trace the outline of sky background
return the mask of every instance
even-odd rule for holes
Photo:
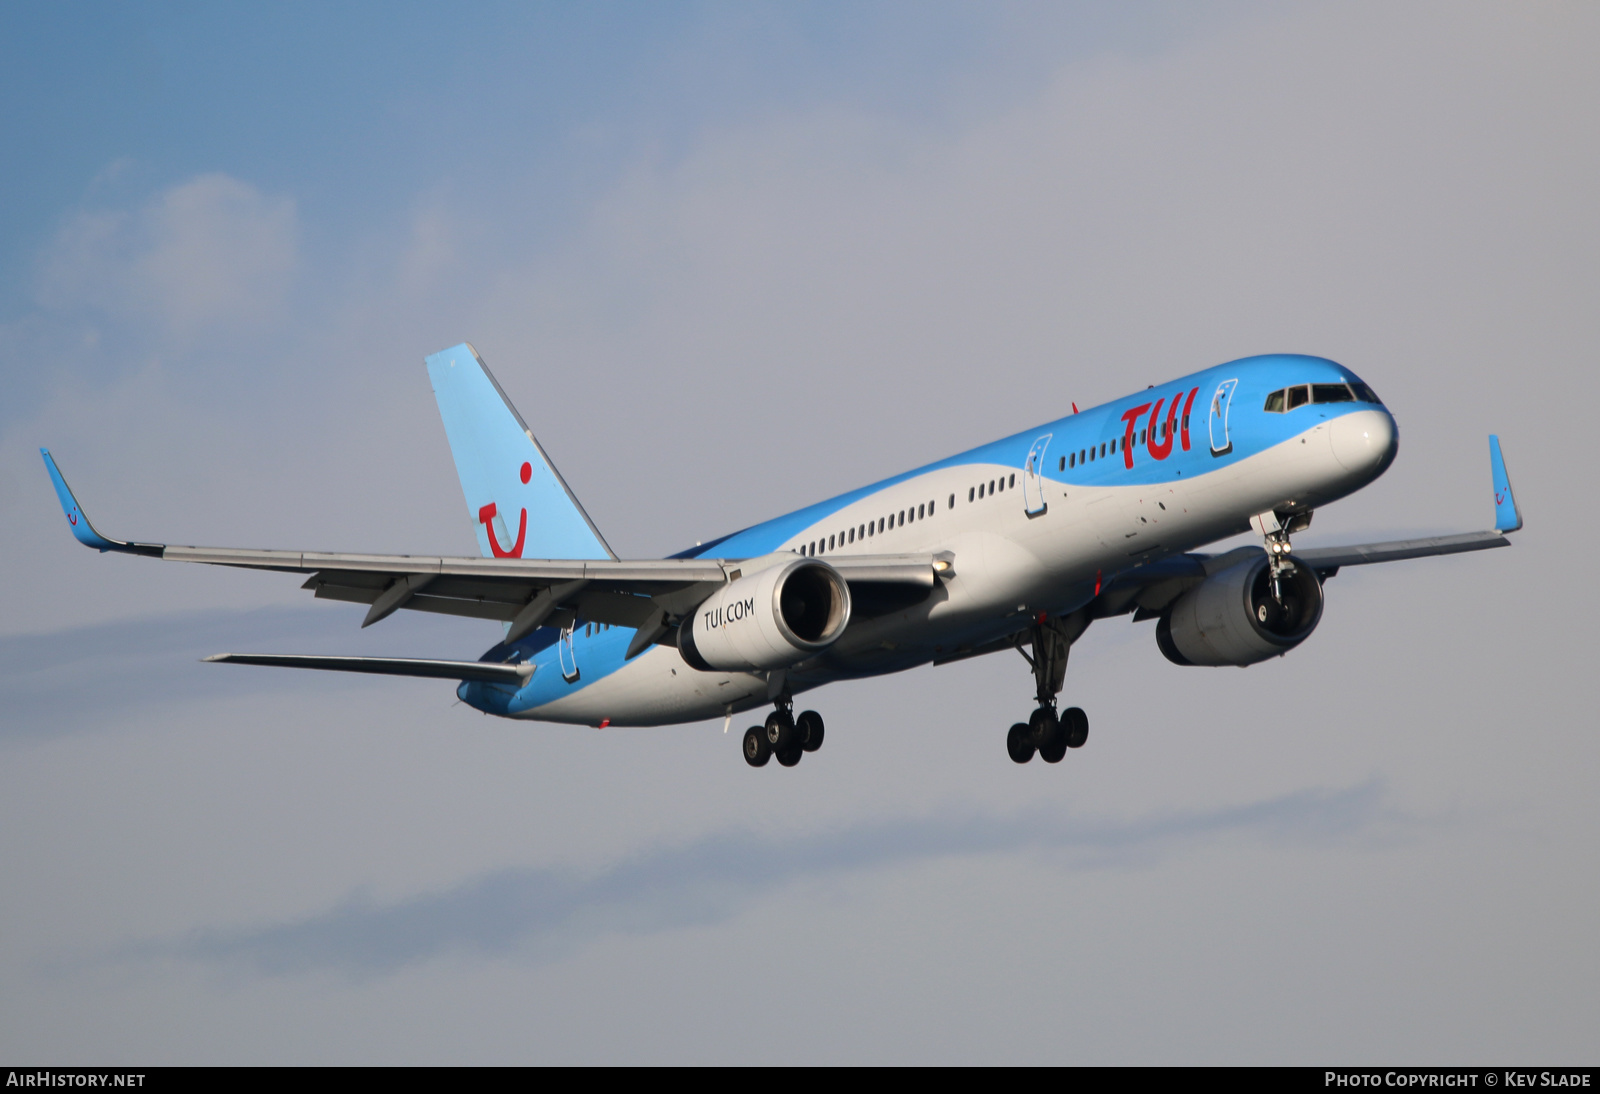
[[[1593,1063],[1600,1054],[1600,812],[1590,478],[1600,317],[1600,9],[1591,4],[433,4],[3,4],[0,20],[0,699],[0,1056],[40,1063],[362,1062]],[[200,665],[221,649],[474,657],[499,636],[494,624],[401,613],[363,632],[359,606],[313,603],[292,578],[95,555],[70,540],[36,450],[47,444],[102,532],[168,543],[467,554],[474,542],[422,359],[463,339],[475,344],[620,555],[654,557],[1117,395],[1249,353],[1306,352],[1339,359],[1380,392],[1401,425],[1399,460],[1367,491],[1318,513],[1301,546],[1484,528],[1492,517],[1485,434],[1499,432],[1528,525],[1510,550],[1349,570],[1332,579],[1319,631],[1291,656],[1246,670],[1177,668],[1159,656],[1151,624],[1101,621],[1075,647],[1064,699],[1090,712],[1090,744],[1058,766],[1009,762],[1003,732],[1031,708],[1031,676],[1014,654],[836,686],[808,697],[828,720],[828,746],[796,769],[749,770],[720,724],[615,731],[505,723],[456,704],[450,685]]]

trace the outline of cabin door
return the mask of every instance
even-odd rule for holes
[[[1029,451],[1024,469],[1024,492],[1025,512],[1030,518],[1042,515],[1047,509],[1047,503],[1045,499],[1045,480],[1043,476],[1045,454],[1053,435],[1047,433],[1036,440]]]
[[[1208,417],[1210,448],[1212,455],[1220,457],[1232,451],[1232,446],[1228,431],[1228,417],[1231,400],[1238,383],[1237,378],[1221,382],[1211,400]]]

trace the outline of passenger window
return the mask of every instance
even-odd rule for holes
[[[1008,485],[1014,489],[1015,483],[1015,475],[1014,473],[1009,476],[1009,481]]]
[[[852,544],[855,540],[855,529],[851,528],[848,532],[848,542]]]
[[[1076,467],[1076,453],[1072,453],[1069,457],[1072,466]]]
[[[975,500],[975,488],[969,488],[969,504]]]
[[[1288,410],[1292,410],[1307,404],[1309,397],[1309,390],[1306,384],[1287,389]]]
[[[990,480],[988,487],[988,492],[992,495],[995,491],[995,485],[994,480]]]
[[[917,519],[922,519],[925,514],[923,505],[919,504],[917,511]]]
[[[953,492],[949,497],[947,508],[952,509],[955,507],[956,499],[955,495]]]
[[[1266,398],[1264,410],[1271,413],[1282,413],[1285,409],[1285,393],[1282,389],[1269,394]]]
[[[1342,384],[1312,384],[1313,402],[1318,404],[1346,402],[1354,401],[1350,389]]]
[[[1058,470],[1063,472],[1066,468],[1066,463],[1067,457],[1063,456],[1060,458],[1060,462]]]
[[[834,536],[830,534],[828,541],[828,546],[830,550],[834,548]]]

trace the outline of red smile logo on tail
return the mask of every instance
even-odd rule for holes
[[[497,558],[520,558],[524,546],[527,522],[527,508],[520,509],[519,526],[515,542],[508,548],[502,548],[499,542],[492,522],[497,514],[497,503],[491,502],[479,508],[478,521],[484,525],[493,556]],[[526,485],[531,479],[531,463],[524,462],[520,469],[520,481]]]

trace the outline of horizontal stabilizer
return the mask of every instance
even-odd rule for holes
[[[435,678],[505,684],[520,687],[528,680],[536,667],[530,663],[516,664],[420,659],[337,656],[252,654],[223,653],[203,658],[207,662],[258,665]]]

